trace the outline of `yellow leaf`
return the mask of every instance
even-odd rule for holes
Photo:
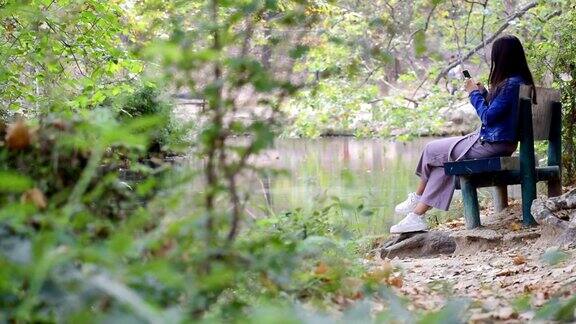
[[[510,225],[510,229],[513,231],[518,231],[522,229],[522,225],[520,223],[516,222],[515,222]]]
[[[516,265],[520,265],[526,263],[527,259],[522,255],[518,255],[513,258],[513,263]]]
[[[45,195],[39,189],[35,188],[34,188],[27,191],[22,194],[21,199],[22,203],[29,203],[34,204],[37,208],[42,209],[46,208],[47,206],[47,201]]]

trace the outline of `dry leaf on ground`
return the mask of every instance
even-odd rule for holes
[[[510,230],[516,232],[516,231],[520,231],[522,229],[522,225],[518,222],[514,222],[510,224]]]
[[[401,288],[403,285],[403,278],[400,276],[395,276],[388,279],[389,286],[390,285],[399,288]]]
[[[516,266],[517,265],[525,264],[527,260],[523,255],[518,255],[513,258],[513,262]]]
[[[37,208],[42,209],[46,208],[47,206],[47,201],[45,195],[38,188],[34,188],[27,191],[22,194],[21,199],[22,203],[29,203],[34,204]]]

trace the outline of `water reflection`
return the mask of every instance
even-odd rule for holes
[[[393,207],[415,188],[417,181],[414,171],[424,145],[433,138],[418,139],[410,142],[397,142],[379,139],[363,139],[341,138],[305,139],[285,139],[277,141],[274,149],[269,151],[261,157],[263,163],[278,169],[288,170],[288,175],[282,176],[265,175],[260,177],[259,184],[262,194],[254,197],[251,208],[255,209],[264,205],[276,212],[280,212],[297,208],[312,208],[318,206],[319,202],[328,197],[335,196],[354,206],[361,204],[372,212],[360,221],[358,226],[363,227],[362,232],[369,234],[380,234],[387,230],[388,226],[399,218],[393,218]]]
[[[389,226],[401,218],[401,215],[394,215],[394,206],[405,198],[407,194],[415,189],[418,178],[413,174],[425,144],[435,138],[421,138],[408,142],[398,142],[380,139],[358,139],[341,137],[314,139],[278,139],[274,148],[261,156],[259,163],[273,168],[289,171],[283,176],[274,176],[266,174],[258,178],[258,183],[253,184],[251,188],[259,188],[253,196],[247,211],[253,215],[265,214],[264,210],[271,210],[277,213],[298,208],[312,209],[322,205],[323,201],[332,196],[338,197],[350,205],[357,206],[361,204],[367,209],[371,211],[370,215],[358,221],[358,226],[363,234],[381,234],[387,232]],[[519,186],[509,186],[509,196],[516,199],[520,196]],[[489,198],[491,194],[489,189],[485,188],[478,193],[483,198]],[[459,197],[460,193],[456,192],[455,197]]]

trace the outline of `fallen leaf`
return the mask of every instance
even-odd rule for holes
[[[520,223],[516,222],[515,222],[511,224],[510,225],[510,230],[513,231],[518,231],[522,229],[522,225]]]
[[[395,287],[400,288],[403,286],[403,278],[400,276],[393,276],[388,279],[388,284]]]
[[[21,199],[22,203],[29,203],[34,204],[37,208],[42,209],[46,208],[47,207],[47,203],[45,195],[38,188],[35,188],[28,190],[22,194]]]
[[[318,275],[322,275],[328,272],[329,268],[325,263],[321,262],[320,262],[316,268],[314,272]]]
[[[529,293],[535,290],[535,286],[532,284],[528,284],[526,285],[525,285],[523,290],[524,292],[525,293]]]
[[[513,258],[513,262],[516,266],[517,265],[525,264],[527,260],[523,255],[518,255]]]
[[[505,269],[495,274],[496,277],[504,276],[508,276],[513,275],[518,273],[518,271],[516,270]]]
[[[359,291],[355,293],[351,298],[351,299],[355,300],[359,300],[364,298],[364,294],[361,292]]]
[[[387,261],[387,260],[383,262],[381,266],[374,269],[366,274],[365,278],[373,280],[377,282],[387,282],[387,281],[394,270],[394,268],[390,262],[390,261]]]
[[[6,144],[9,149],[14,150],[20,150],[25,148],[29,146],[31,142],[32,133],[29,127],[21,120],[17,121],[17,122],[9,124],[7,128],[7,132],[5,138]]]

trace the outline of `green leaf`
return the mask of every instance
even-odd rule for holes
[[[25,191],[33,186],[33,181],[29,178],[25,176],[12,172],[6,171],[0,171],[0,192],[7,193],[20,193]]]
[[[299,45],[290,51],[290,57],[293,59],[299,59],[306,55],[310,49],[308,46],[303,45]]]
[[[414,47],[416,56],[421,56],[425,53],[427,49],[426,44],[426,36],[424,31],[422,30],[418,30],[420,31],[416,32],[413,39],[414,43]]]
[[[422,317],[418,322],[420,324],[432,324],[455,323],[464,323],[464,312],[469,308],[470,302],[464,299],[460,299],[447,302],[445,306],[441,309],[439,311],[431,312]]]
[[[563,305],[558,310],[555,315],[554,319],[561,322],[573,322],[575,318],[576,302],[576,296],[575,296],[570,299]]]
[[[567,259],[568,255],[567,253],[557,248],[550,248],[545,251],[541,258],[542,260],[552,266],[557,264]]]

